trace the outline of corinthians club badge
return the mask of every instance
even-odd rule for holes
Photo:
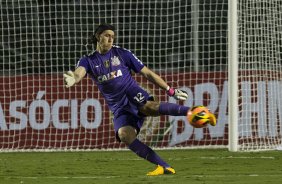
[[[120,65],[120,61],[118,57],[116,56],[115,56],[111,58],[111,62],[112,66],[116,66]]]

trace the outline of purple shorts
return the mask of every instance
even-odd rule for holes
[[[114,120],[114,128],[117,140],[120,141],[119,137],[118,136],[118,129],[124,126],[131,126],[135,128],[138,134],[143,124],[145,116],[141,114],[138,110],[138,108],[143,106],[149,99],[149,101],[153,100],[153,97],[148,94],[144,89],[138,86],[134,86],[134,88],[129,88],[126,93],[127,98],[129,102],[127,105],[123,107],[119,113],[115,115]]]
[[[123,112],[125,113],[120,115],[120,116],[114,118],[114,126],[116,138],[120,143],[120,137],[119,139],[118,132],[119,128],[123,127],[124,126],[131,126],[135,128],[137,132],[137,134],[139,133],[144,121],[144,118],[136,116],[130,113],[126,112]]]

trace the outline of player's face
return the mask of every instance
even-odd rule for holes
[[[104,32],[100,34],[99,39],[99,45],[102,52],[106,52],[111,49],[113,45],[114,37],[115,36],[113,31],[111,30],[105,30]]]

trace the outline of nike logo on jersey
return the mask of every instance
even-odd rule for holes
[[[120,69],[119,70],[111,72],[107,74],[103,75],[97,77],[97,79],[100,83],[116,78],[122,76],[122,73]]]

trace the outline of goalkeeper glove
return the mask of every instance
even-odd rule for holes
[[[171,97],[173,97],[177,100],[187,100],[188,98],[188,94],[187,92],[183,90],[176,89],[170,88],[168,85],[167,90],[167,94]]]
[[[75,74],[71,71],[66,72],[68,73],[63,74],[64,78],[65,86],[68,88],[72,86],[76,83],[74,75]]]

